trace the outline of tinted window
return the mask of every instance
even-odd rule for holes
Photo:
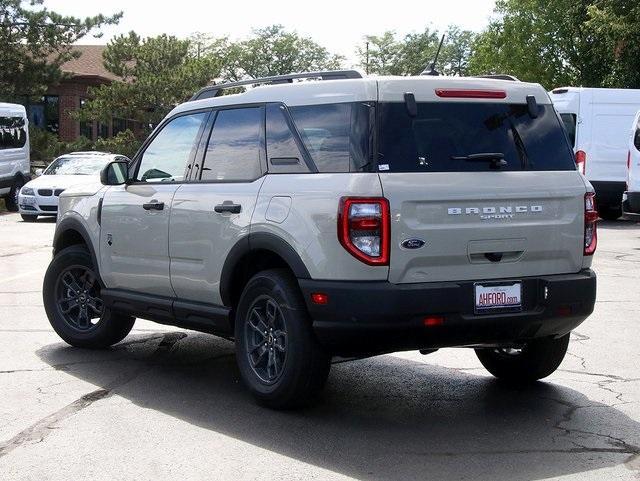
[[[380,171],[405,172],[445,172],[486,171],[491,169],[491,157],[480,160],[467,157],[475,154],[499,153],[503,155],[507,165],[500,170],[575,170],[573,155],[553,106],[549,105],[540,105],[537,119],[530,116],[526,105],[492,103],[418,103],[418,115],[414,118],[409,116],[404,103],[380,103],[381,120],[378,167]]]
[[[262,175],[260,160],[262,145],[261,136],[263,109],[255,106],[255,108],[247,108],[224,110],[218,112],[207,148],[201,178],[205,180],[236,181],[253,181]]]
[[[560,115],[566,132],[570,143],[572,147],[575,147],[576,133],[576,122],[577,116],[574,114],[570,114],[564,113]]]
[[[361,171],[370,165],[370,157],[374,108],[370,105],[365,103],[341,103],[291,107],[289,109],[297,128],[308,151],[320,172],[338,172]]]
[[[198,134],[209,113],[203,112],[180,116],[167,123],[146,148],[142,156],[138,171],[137,180],[150,182],[167,181],[183,181],[186,166],[197,147]]]
[[[636,149],[640,151],[640,120],[639,120],[635,130],[634,137],[634,144],[636,148]]]
[[[266,137],[268,165],[269,172],[276,173],[285,173],[308,172],[303,156],[299,149],[294,136],[288,124],[284,107],[275,104],[271,104],[266,106]]]
[[[13,117],[0,117],[0,149],[7,149],[20,148],[24,147],[27,138],[26,125],[24,118],[17,116]]]

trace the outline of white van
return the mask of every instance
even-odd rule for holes
[[[18,197],[21,187],[30,180],[30,156],[28,126],[28,121],[25,108],[21,105],[5,103],[0,103],[0,198],[4,198],[8,211],[18,211]]]
[[[623,213],[625,218],[640,221],[640,109],[633,120],[629,142],[629,148],[627,160],[627,190],[623,196]]]
[[[640,90],[624,89],[607,89],[564,87],[550,91],[552,100],[564,123],[570,139],[573,145],[579,170],[583,173],[595,188],[599,212],[602,218],[612,220],[618,218],[622,212],[622,195],[625,189],[629,126],[640,106]]]

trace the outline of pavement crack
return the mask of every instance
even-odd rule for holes
[[[151,362],[145,362],[144,364],[130,371],[119,376],[106,386],[88,393],[59,410],[39,420],[7,441],[0,443],[0,459],[15,449],[27,444],[34,444],[42,442],[51,431],[58,428],[58,424],[95,403],[112,395],[114,390],[127,384],[142,374],[152,369],[155,364]],[[182,332],[171,332],[163,335],[160,342],[154,351],[145,361],[152,361],[159,357],[162,358],[169,353],[176,343],[188,335]],[[155,339],[159,337],[145,338],[145,342]]]

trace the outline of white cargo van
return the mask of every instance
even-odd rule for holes
[[[4,198],[9,211],[18,211],[18,197],[21,187],[30,180],[30,156],[27,115],[24,106],[16,104],[0,103],[0,198]]]
[[[640,221],[640,109],[633,120],[629,142],[629,148],[627,160],[627,190],[623,196],[623,213],[625,218],[632,220]]]
[[[564,87],[555,89],[550,93],[552,100],[564,123],[575,152],[578,166],[595,188],[598,207],[601,217],[605,219],[617,219],[622,213],[622,195],[625,190],[629,127],[640,106],[640,90],[624,89],[607,89]]]

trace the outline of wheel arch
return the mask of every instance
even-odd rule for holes
[[[296,278],[310,278],[309,272],[302,260],[293,247],[287,242],[274,234],[266,233],[251,233],[238,241],[232,248],[227,256],[221,272],[220,283],[220,296],[224,305],[232,308],[236,306],[246,282],[257,272],[271,268],[288,268]]]
[[[97,274],[99,275],[99,265],[97,256],[92,242],[90,236],[85,227],[79,220],[72,218],[64,218],[58,225],[55,232],[53,242],[53,256],[62,250],[73,245],[85,245],[89,251],[92,259],[93,264]]]

